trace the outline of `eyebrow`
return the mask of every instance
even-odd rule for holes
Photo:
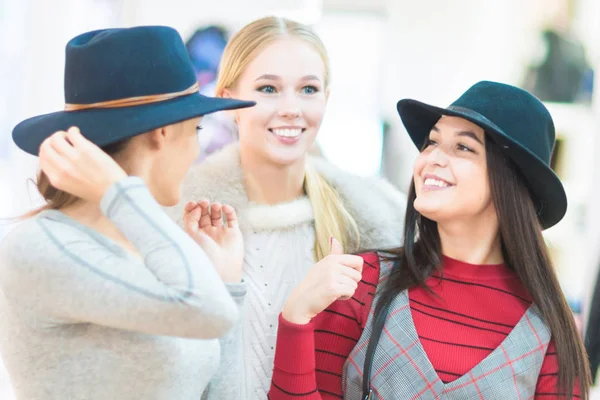
[[[281,80],[281,77],[271,74],[265,74],[260,76],[254,81],[265,80],[277,80],[275,81]],[[315,75],[309,75],[302,77],[301,80],[304,81],[315,80],[320,81],[320,79]]]
[[[484,145],[483,143],[475,133],[471,131],[460,131],[456,133],[458,137],[459,136],[468,137],[476,141],[482,145]],[[435,126],[431,129],[434,131],[439,133],[441,131],[436,127],[438,126]]]
[[[476,141],[482,145],[483,145],[483,143],[475,133],[470,131],[461,131],[456,134],[459,136],[469,137]]]

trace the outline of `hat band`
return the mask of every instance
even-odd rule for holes
[[[65,103],[65,111],[77,111],[86,109],[101,108],[114,108],[127,107],[147,104],[165,101],[178,97],[189,95],[199,91],[199,85],[197,82],[187,89],[182,91],[163,94],[151,95],[132,97],[107,101],[88,104],[81,104]]]

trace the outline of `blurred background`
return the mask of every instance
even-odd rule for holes
[[[317,139],[321,154],[335,164],[358,175],[381,175],[406,192],[416,151],[402,127],[394,105],[401,98],[410,97],[445,107],[479,79],[500,81],[528,89],[546,103],[555,120],[558,138],[552,165],[566,186],[569,203],[567,215],[559,224],[545,232],[562,285],[583,332],[586,323],[600,259],[600,208],[596,200],[600,192],[600,129],[600,82],[594,83],[594,73],[600,66],[600,0],[251,0],[169,0],[0,0],[0,219],[18,215],[40,204],[34,185],[27,180],[36,176],[37,160],[14,147],[10,134],[15,124],[30,116],[63,109],[64,46],[70,38],[85,31],[102,28],[153,24],[174,26],[186,41],[203,93],[211,95],[218,62],[227,39],[246,23],[268,14],[287,17],[313,26],[328,47],[332,66],[332,90],[324,123]],[[207,121],[203,134],[210,133],[206,149],[207,154],[234,140],[228,120],[217,114]],[[0,364],[0,400],[12,400],[11,388]],[[0,224],[0,240],[13,226]]]

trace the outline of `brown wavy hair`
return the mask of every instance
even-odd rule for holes
[[[80,199],[79,198],[67,192],[58,189],[53,186],[47,176],[42,170],[37,175],[37,179],[33,181],[46,203],[39,207],[17,218],[17,220],[23,220],[34,216],[45,210],[58,210],[70,205],[71,205]],[[124,150],[129,143],[131,139],[127,139],[102,147],[102,150],[112,157]]]

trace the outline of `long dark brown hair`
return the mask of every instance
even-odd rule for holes
[[[578,384],[582,398],[587,400],[591,379],[587,357],[571,311],[561,289],[546,247],[533,198],[515,164],[501,152],[501,148],[486,136],[486,146],[487,164],[492,198],[498,218],[502,250],[505,264],[515,271],[530,294],[540,315],[550,329],[555,343],[559,367],[558,378],[560,397],[571,399],[574,386]],[[427,287],[426,280],[442,264],[441,242],[437,227],[437,223],[424,217],[417,212],[413,204],[416,197],[414,180],[409,191],[404,230],[404,247],[388,252],[388,259],[399,263],[400,268],[394,269],[380,292],[373,322],[382,311],[383,307],[391,302],[398,293],[415,286]]]
[[[47,203],[27,213],[16,218],[11,219],[8,221],[18,221],[32,217],[45,210],[58,210],[75,203],[79,198],[67,192],[58,189],[53,186],[44,172],[40,171],[37,176],[37,180],[33,182],[39,192]],[[124,149],[131,140],[128,138],[101,148],[104,152],[113,157]]]

